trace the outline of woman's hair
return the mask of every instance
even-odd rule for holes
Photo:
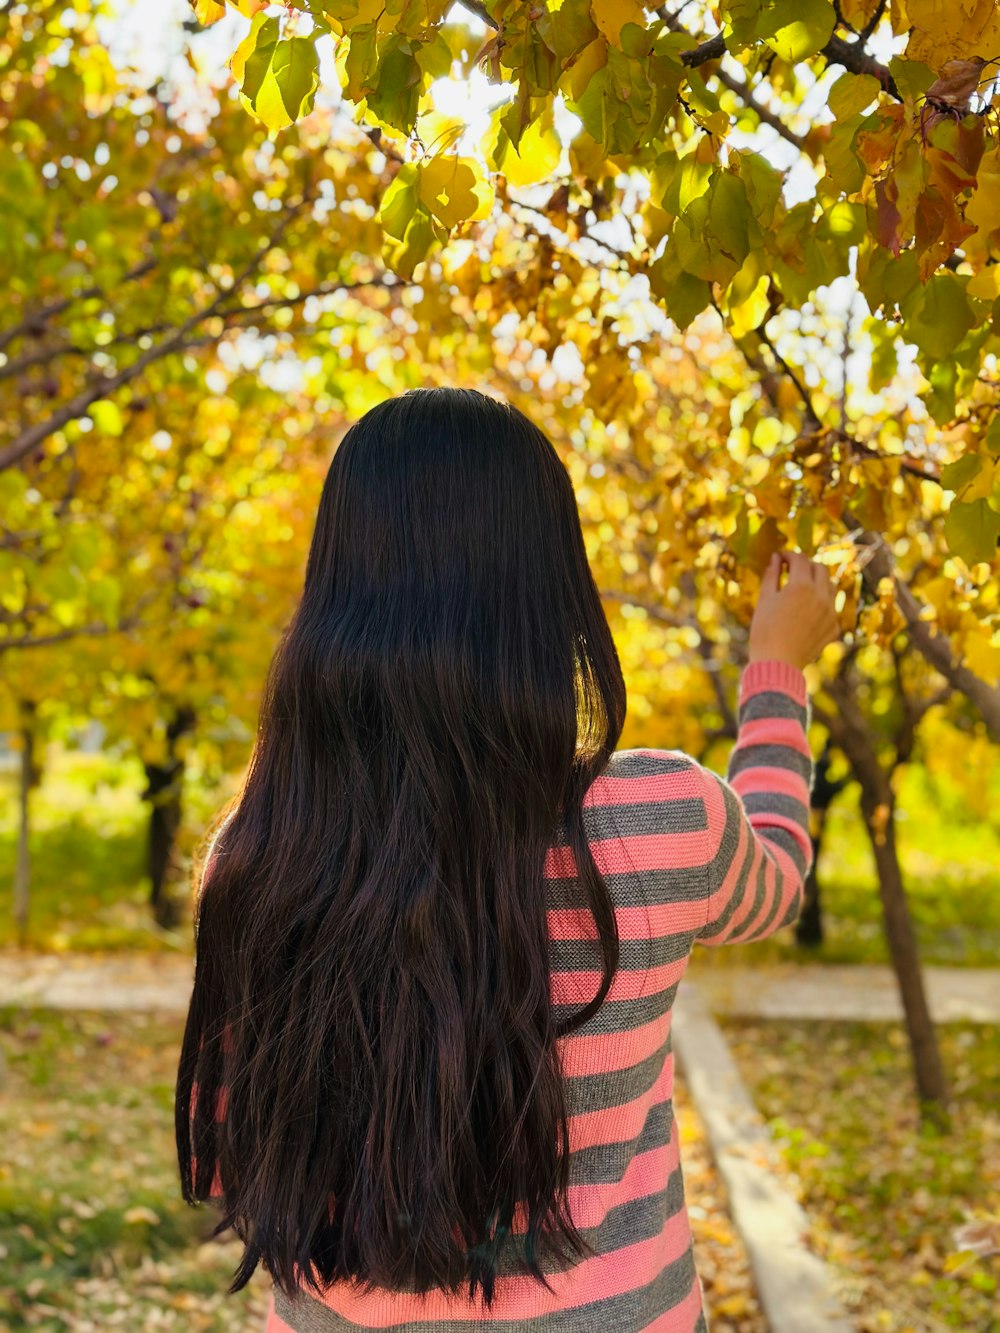
[[[520,411],[474,390],[435,388],[411,391],[374,407],[343,436],[323,488],[300,601],[267,673],[257,740],[243,788],[219,834],[196,912],[196,974],[177,1077],[176,1136],[184,1199],[207,1200],[217,1170],[224,1212],[216,1232],[232,1226],[246,1247],[230,1291],[244,1287],[260,1262],[290,1298],[302,1282],[317,1291],[339,1279],[417,1293],[469,1283],[491,1309],[500,1254],[547,1285],[538,1257],[556,1255],[559,1268],[592,1251],[568,1215],[569,1143],[561,1065],[554,1039],[577,1029],[601,1007],[619,964],[613,903],[586,842],[581,805],[615,748],[624,723],[626,685],[588,561],[571,481],[551,442]],[[552,842],[568,843],[598,931],[604,976],[593,1000],[557,1023],[551,1008],[544,862]]]

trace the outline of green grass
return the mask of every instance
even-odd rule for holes
[[[189,950],[192,934],[187,919],[173,932],[155,925],[149,907],[150,884],[145,865],[148,809],[141,797],[145,779],[139,761],[98,754],[82,754],[52,746],[45,767],[45,781],[32,795],[30,853],[33,868],[27,946],[45,951]],[[12,891],[17,842],[15,774],[0,771],[0,946],[15,944]],[[185,791],[185,822],[177,848],[178,871],[174,891],[184,899],[187,892],[186,870],[210,819],[229,794],[230,786],[215,790],[192,780]]]
[[[967,1333],[1000,1333],[1000,1255],[960,1257],[953,1230],[969,1219],[991,1215],[1000,1245],[1000,1035],[994,1027],[952,1023],[938,1028],[943,1058],[954,1096],[953,1126],[948,1134],[920,1127],[906,1042],[901,1024],[725,1021],[723,1025],[737,1063],[798,1184],[811,1225],[811,1242],[839,1271],[846,1300],[865,1319],[862,1328],[897,1333],[934,1333],[940,1329],[959,1329]]]
[[[208,1209],[190,1209],[180,1198],[173,1148],[173,1083],[181,1031],[180,1018],[0,1009],[0,1033],[7,1064],[4,1094],[0,1101],[0,1235],[5,1252],[0,1267],[0,1327],[12,1330],[81,1330],[116,1326],[139,1330],[247,1330],[262,1325],[269,1283],[260,1270],[249,1288],[230,1298],[225,1293],[242,1246],[208,1239],[216,1216]]]
[[[144,866],[147,810],[142,801],[143,776],[138,761],[50,748],[44,785],[33,795],[31,848],[34,873],[28,946],[48,950],[188,950],[192,944],[189,921],[170,933],[154,926],[148,906],[149,883]],[[996,774],[986,774],[977,797],[981,815],[970,811],[962,785],[913,765],[900,786],[899,841],[909,897],[923,960],[945,964],[993,966],[1000,955],[1000,895],[996,890],[1000,851],[1000,788]],[[828,937],[820,953],[799,949],[790,930],[759,944],[706,952],[705,966],[816,959],[832,962],[888,962],[870,853],[853,794],[848,790],[833,807],[819,867]],[[221,787],[208,787],[194,773],[185,790],[185,824],[180,837],[176,893],[187,895],[186,869],[208,822],[232,790],[232,778]],[[11,890],[16,844],[14,775],[0,772],[0,947],[14,943]],[[983,799],[991,790],[998,800]]]

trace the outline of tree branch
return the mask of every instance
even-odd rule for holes
[[[229,287],[219,290],[210,302],[196,311],[171,334],[144,352],[131,364],[112,376],[104,376],[88,385],[54,413],[25,430],[0,452],[0,471],[12,466],[30,453],[54,432],[82,416],[93,403],[104,398],[138,377],[150,365],[196,340],[189,340],[187,336],[196,326],[216,313],[230,294],[240,288],[250,275],[258,269],[263,259],[278,242],[292,219],[305,205],[308,199],[304,198],[289,210],[267,240]]]
[[[902,98],[888,68],[880,63],[865,49],[863,40],[851,44],[834,33],[818,54],[824,57],[829,63],[839,65],[857,74],[870,74],[877,78],[884,89],[902,102]],[[696,68],[709,61],[721,59],[727,50],[723,34],[719,33],[688,50],[681,53],[681,62],[690,68]],[[670,26],[669,18],[660,12],[666,23]]]
[[[25,316],[18,324],[0,332],[0,352],[18,337],[39,335],[48,321],[79,301],[103,295],[103,289],[94,286],[43,306]],[[148,259],[125,273],[117,282],[123,283],[135,280],[152,270],[160,262],[156,259]]]

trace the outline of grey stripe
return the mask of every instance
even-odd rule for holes
[[[624,1105],[647,1093],[655,1084],[663,1069],[665,1054],[661,1048],[642,1061],[621,1070],[563,1077],[570,1114],[580,1114]],[[652,1108],[648,1114],[655,1114]]]
[[[682,1172],[678,1166],[670,1175],[663,1189],[637,1199],[626,1201],[610,1209],[599,1226],[579,1228],[580,1234],[598,1255],[608,1255],[619,1249],[657,1236],[668,1220],[684,1208],[684,1188]],[[498,1259],[497,1270],[499,1276],[509,1277],[524,1274],[523,1237],[514,1237]],[[547,1257],[541,1267],[544,1273],[564,1272],[578,1263],[578,1259],[572,1255],[561,1260]]]
[[[664,751],[653,749],[651,754],[640,754],[637,749],[616,750],[604,772],[609,776],[625,778],[677,773],[693,768],[696,762],[687,755],[669,755]]]
[[[666,798],[653,798],[615,805],[595,805],[584,808],[584,822],[589,841],[598,841],[622,837],[675,834],[707,829],[707,817],[704,801],[697,797]]]
[[[773,813],[790,819],[798,823],[808,835],[809,823],[808,807],[804,802],[795,797],[776,792],[751,792],[740,797],[748,814]]]
[[[739,833],[744,820],[736,795],[729,786],[722,785],[726,815],[726,824],[718,852],[708,867],[708,886],[713,895],[718,892],[736,857],[739,847]],[[743,900],[753,859],[753,848],[748,844],[739,868],[737,883],[728,901],[721,912],[708,921],[702,933],[706,936],[714,936],[725,928]]]
[[[449,1319],[438,1321],[410,1321],[379,1326],[388,1333],[481,1333],[485,1321],[510,1333],[602,1333],[641,1333],[656,1319],[685,1300],[697,1283],[693,1252],[690,1245],[679,1258],[662,1268],[655,1278],[644,1287],[572,1308],[525,1319]],[[365,1333],[372,1326],[360,1325],[334,1312],[306,1292],[293,1305],[276,1286],[275,1291],[275,1312],[297,1333]],[[474,1308],[482,1310],[481,1299]],[[538,1283],[540,1294],[546,1290]]]
[[[669,1144],[674,1118],[673,1102],[667,1099],[650,1106],[640,1132],[630,1139],[610,1143],[596,1144],[573,1151],[570,1156],[572,1184],[599,1185],[619,1182],[635,1156],[664,1147]]]
[[[805,731],[808,721],[808,711],[793,698],[782,691],[763,691],[756,694],[746,701],[740,710],[739,718],[740,726],[745,722],[756,720],[769,720],[773,718],[790,718],[800,723]]]
[[[767,863],[763,858],[758,863],[755,881],[753,902],[750,911],[743,919],[734,933],[749,940],[764,934],[764,923],[761,914],[766,899],[767,889],[766,885]]]
[[[654,994],[635,998],[614,1001],[606,999],[596,1013],[576,1031],[581,1034],[590,1035],[628,1032],[660,1018],[673,1001],[678,986],[674,984]],[[555,1004],[551,1006],[554,1021],[561,1022],[584,1007],[585,1000],[569,1004]]]
[[[690,867],[667,867],[637,871],[602,873],[616,906],[629,907],[695,900],[704,896],[704,865]],[[586,906],[584,890],[578,878],[545,879],[548,889],[547,905],[551,908],[582,908]]]
[[[679,961],[688,955],[690,947],[690,933],[685,932],[680,934],[637,939],[621,939],[619,950],[619,970],[623,972],[644,971]],[[549,939],[550,970],[554,973],[571,972],[590,969],[599,970],[601,966],[599,943],[594,940],[569,940]]]
[[[813,773],[813,763],[812,758],[786,745],[769,743],[743,746],[731,753],[728,769],[728,776],[730,781],[738,774],[748,769],[761,766],[782,768],[799,773],[810,787]]]

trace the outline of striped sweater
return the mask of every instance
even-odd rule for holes
[[[596,1254],[559,1267],[543,1264],[555,1294],[501,1260],[492,1315],[460,1295],[363,1290],[358,1284],[337,1283],[320,1298],[304,1290],[292,1303],[275,1287],[263,1333],[357,1333],[375,1328],[400,1333],[463,1333],[492,1321],[510,1333],[705,1333],[707,1328],[686,1206],[673,1105],[672,1004],[695,942],[712,945],[761,939],[795,920],[812,852],[808,829],[808,805],[813,769],[805,731],[808,715],[805,677],[786,663],[767,661],[746,666],[740,682],[738,737],[730,758],[727,782],[681,752],[650,749],[619,750],[585,796],[584,817],[589,844],[615,904],[621,948],[619,969],[604,1004],[586,1024],[560,1041],[569,1115],[571,1170],[568,1203],[575,1223]],[[558,1018],[578,1009],[596,993],[602,971],[597,933],[565,843],[555,842],[546,859],[552,1002]]]

